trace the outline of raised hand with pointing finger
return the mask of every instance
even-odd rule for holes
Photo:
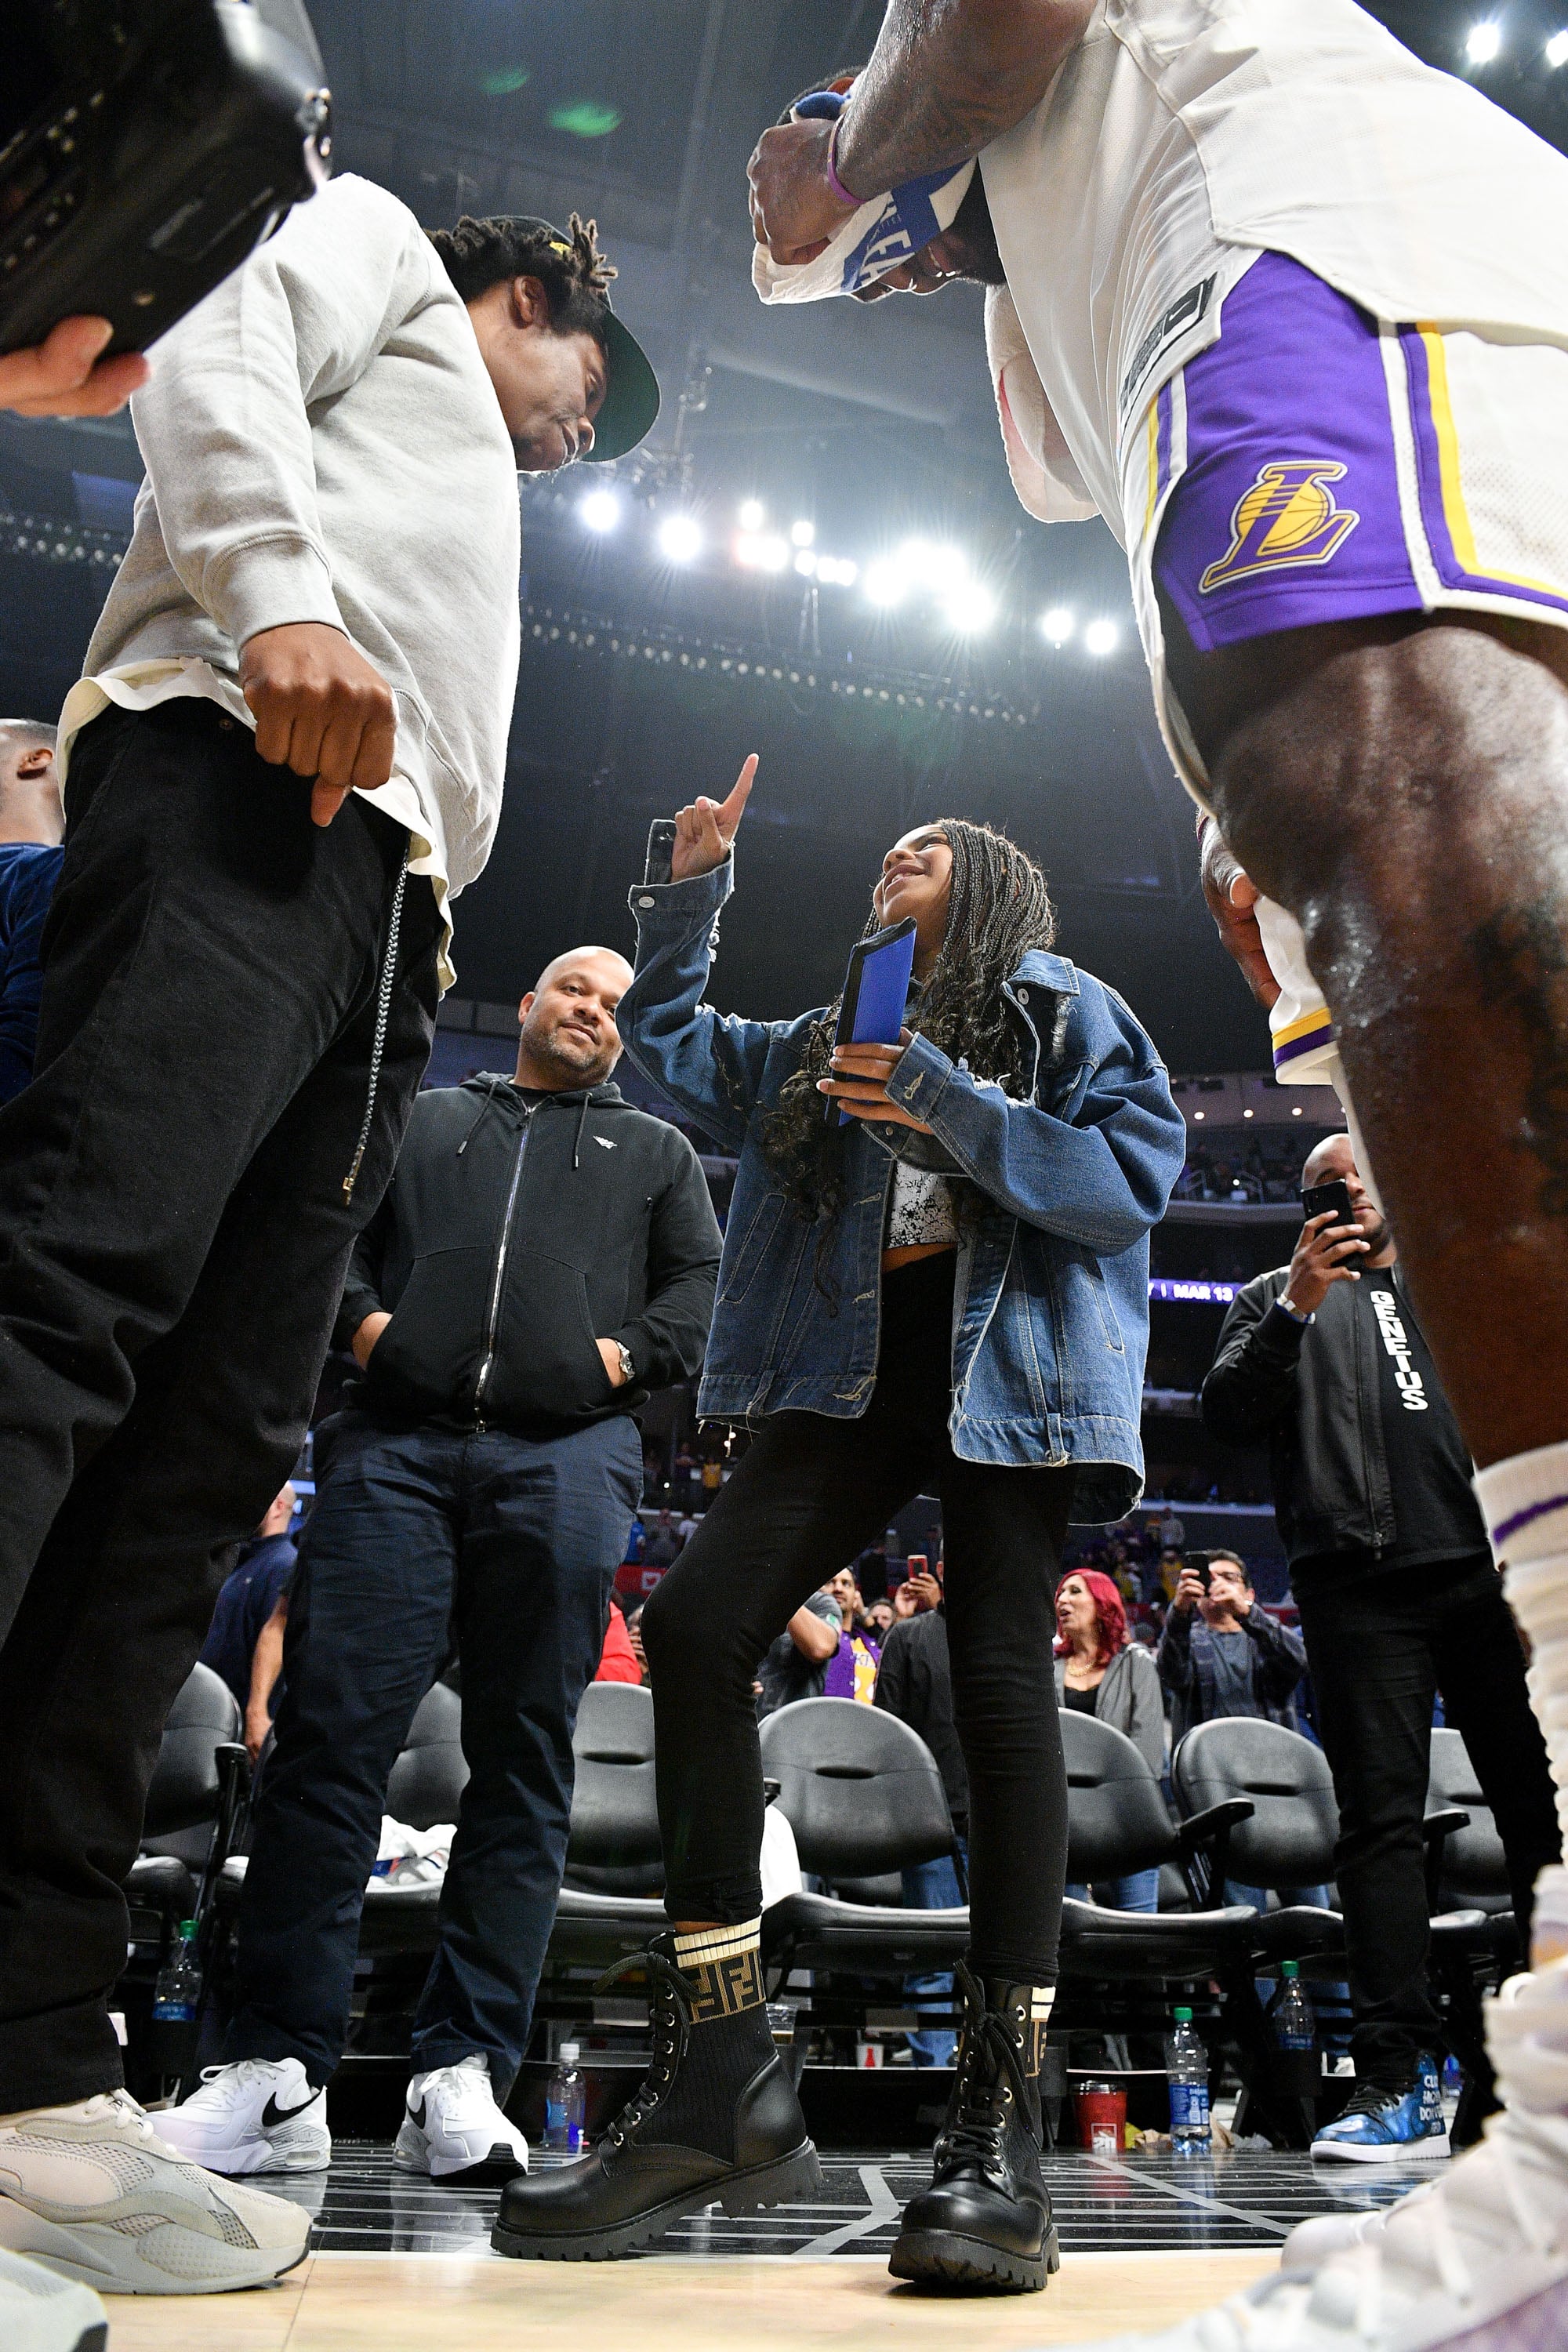
[[[671,856],[671,880],[678,881],[699,877],[716,870],[729,855],[747,803],[760,761],[753,753],[745,760],[731,794],[721,803],[704,797],[679,811],[676,820],[677,833]]]

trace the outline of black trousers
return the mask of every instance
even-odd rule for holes
[[[304,1529],[285,1640],[285,1693],[256,1811],[238,1930],[239,2008],[227,2032],[226,2059],[299,2057],[315,2084],[331,2077],[346,2040],[364,1887],[377,1852],[388,1779],[418,1705],[457,1643],[462,1675],[462,1738],[469,1770],[440,1902],[438,1941],[416,2021],[411,2067],[417,2073],[484,2053],[498,2097],[505,2098],[521,2065],[564,1867],[574,1782],[573,1735],[581,1696],[601,1659],[610,1588],[642,1493],[642,1444],[637,1425],[624,1415],[545,1440],[425,1426],[396,1433],[350,1410],[317,1429],[318,1500]]]
[[[1067,1850],[1067,1788],[1053,1672],[1054,1591],[1071,1499],[1072,1472],[974,1465],[957,1459],[947,1438],[954,1262],[950,1253],[885,1276],[879,1374],[866,1414],[853,1421],[793,1412],[769,1419],[642,1614],[656,1713],[658,1788],[666,1869],[666,1910],[672,1920],[744,1922],[758,1916],[763,1800],[752,1686],[757,1662],[810,1594],[883,1531],[893,1513],[918,1492],[937,1492],[943,1505],[946,1603],[955,1723],[969,1774],[972,1952],[975,1968],[1020,1981],[1055,1982]]]
[[[1441,1691],[1447,1722],[1460,1730],[1506,1850],[1516,1919],[1528,1951],[1535,1878],[1561,1854],[1554,1797],[1544,1741],[1530,1704],[1519,1633],[1489,1556],[1472,1562],[1378,1572],[1370,1559],[1363,1578],[1324,1589],[1304,1581],[1298,1596],[1324,1746],[1333,1775],[1341,1821],[1335,1870],[1346,1930],[1353,2021],[1352,2048],[1358,2074],[1395,2088],[1405,2085],[1415,2053],[1438,2049],[1442,2038],[1425,1980],[1429,1942],[1422,1822],[1426,1808],[1434,1696]]]
[[[373,1129],[352,1199],[343,1192],[365,1112],[378,982],[406,835],[357,800],[324,832],[310,823],[308,785],[258,760],[248,732],[208,703],[181,700],[145,714],[107,712],[79,737],[69,770],[66,858],[47,928],[35,1081],[0,1114],[0,2110],[89,2096],[122,2079],[106,1999],[124,1963],[127,1919],[121,1885],[135,1854],[163,1719],[204,1640],[230,1546],[250,1532],[294,1465],[354,1238],[384,1191],[433,1034],[437,915],[429,886],[410,880]]]

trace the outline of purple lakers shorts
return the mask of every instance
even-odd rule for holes
[[[1361,617],[1455,607],[1497,611],[1568,626],[1568,353],[1553,346],[1494,342],[1468,331],[1380,321],[1295,261],[1270,252],[1255,263],[1225,300],[1222,334],[1163,388],[1148,425],[1155,504],[1173,480],[1153,554],[1153,578],[1203,651],[1269,633]]]

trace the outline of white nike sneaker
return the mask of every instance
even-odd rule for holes
[[[70,2105],[31,2111],[0,2119],[0,2247],[38,2258],[64,2277],[110,2294],[203,2294],[266,2284],[299,2264],[310,2248],[310,2218],[285,2201],[219,2180],[188,2162],[155,2135],[152,2122],[128,2093],[118,2091]]]
[[[1377,2241],[1391,2215],[1407,2204],[1426,2196],[1439,2184],[1428,2179],[1392,2203],[1363,2208],[1349,2212],[1316,2215],[1293,2227],[1280,2252],[1280,2270],[1300,2273],[1314,2271],[1333,2256]]]
[[[105,2352],[108,2340],[107,2315],[98,2296],[87,2288],[68,2280],[37,2262],[0,2252],[0,2340],[9,2352]]]
[[[313,2090],[298,2058],[275,2062],[249,2060],[203,2069],[200,2088],[177,2107],[159,2113],[157,2127],[162,2137],[189,2160],[227,2178],[262,2173],[324,2170],[331,2163],[331,2141],[326,2120],[326,2091]]]
[[[508,2119],[495,2100],[485,2056],[474,2053],[458,2063],[416,2075],[407,2086],[405,2116],[394,2147],[394,2163],[403,2169],[426,2173],[434,2179],[468,2185],[502,2183],[529,2170],[529,2149],[523,2135]]]

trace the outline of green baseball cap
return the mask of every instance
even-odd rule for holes
[[[609,380],[603,404],[595,423],[595,445],[583,462],[605,462],[625,455],[644,441],[658,418],[661,403],[660,390],[653,367],[635,336],[605,300],[605,323]]]

